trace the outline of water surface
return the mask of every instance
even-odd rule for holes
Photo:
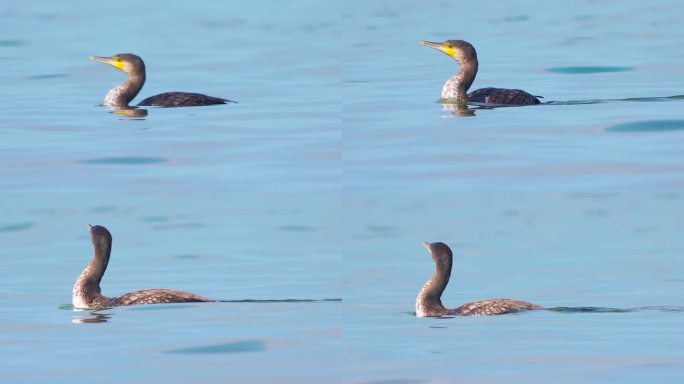
[[[337,4],[300,0],[286,3],[242,1],[199,3],[157,2],[0,2],[1,119],[0,170],[0,231],[3,310],[0,319],[0,369],[6,382],[95,382],[391,383],[680,382],[683,375],[681,218],[684,213],[681,80],[683,17],[674,1],[597,2],[581,0],[550,4],[529,0],[514,2],[374,1]],[[102,291],[112,296],[143,288],[178,288],[226,301],[77,311],[69,307],[71,286],[92,253],[86,223],[108,226],[114,237],[114,250]],[[434,268],[421,241],[444,241],[454,248],[454,277],[443,298],[451,308],[470,300],[500,297],[528,300],[557,310],[484,318],[417,319],[413,313],[415,296]],[[452,60],[417,43],[461,38],[475,44],[481,68],[473,87],[516,87],[544,97],[543,105],[519,108],[457,108],[437,103],[442,85],[458,68]],[[107,90],[124,80],[120,71],[88,61],[88,56],[133,52],[145,59],[149,78],[138,99],[169,91],[199,92],[239,101],[232,105],[111,113],[99,106]]]
[[[401,2],[379,1],[345,10],[346,49],[343,74],[345,255],[343,336],[349,383],[607,383],[678,382],[684,374],[681,348],[683,248],[679,239],[683,177],[681,72],[683,20],[676,3],[570,1],[551,5],[535,1],[503,2]],[[421,241],[444,241],[454,249],[454,270],[442,302],[452,308],[469,301],[502,297],[524,300],[557,309],[486,318],[416,319],[413,313],[415,296],[435,268]],[[544,97],[542,105],[514,108],[460,108],[437,103],[443,83],[458,70],[456,63],[441,53],[418,45],[421,40],[441,41],[460,38],[474,43],[480,63],[473,89],[491,86],[522,89]]]
[[[337,11],[311,0],[285,4],[242,2],[194,4],[184,2],[146,3],[126,1],[109,4],[37,2],[30,5],[0,1],[0,51],[3,116],[0,122],[0,231],[3,310],[0,319],[0,370],[5,383],[31,383],[87,381],[108,383],[263,382],[321,382],[340,373],[340,301],[305,301],[340,297],[338,230],[340,166],[339,95],[328,90],[340,83],[337,51],[324,42],[336,40],[340,29]],[[74,312],[70,305],[72,284],[93,253],[85,224],[105,225],[113,234],[113,255],[102,284],[103,293],[114,296],[144,288],[176,288],[223,300],[251,300],[244,302],[149,306]],[[90,55],[109,55],[133,51],[146,61],[148,80],[138,99],[167,91],[199,92],[237,100],[239,104],[200,108],[148,109],[146,115],[111,114],[99,105],[109,89],[125,80],[122,72],[88,61]]]

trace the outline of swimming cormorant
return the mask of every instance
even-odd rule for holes
[[[532,105],[541,103],[538,98],[524,91],[518,89],[484,88],[467,93],[475,78],[478,68],[478,63],[477,54],[474,47],[468,42],[461,40],[449,40],[441,43],[421,41],[420,44],[437,50],[442,52],[456,61],[460,67],[460,71],[446,82],[442,89],[441,99],[445,101],[470,102],[504,105]]]
[[[107,94],[103,102],[104,106],[120,108],[128,108],[131,101],[139,92],[145,83],[146,77],[145,65],[143,61],[139,56],[129,53],[124,53],[108,57],[91,56],[90,60],[108,64],[128,75],[128,79],[125,83],[110,90]],[[236,103],[228,99],[218,98],[196,93],[178,92],[168,92],[143,99],[137,106],[179,107],[202,106],[224,104],[231,102]]]
[[[452,251],[446,244],[439,242],[430,244],[425,242],[421,244],[430,252],[436,267],[435,273],[425,284],[417,296],[415,308],[417,317],[438,317],[447,315],[468,316],[491,315],[498,315],[526,310],[543,310],[541,306],[523,301],[507,299],[500,299],[486,300],[468,303],[454,309],[448,309],[442,305],[441,296],[449,281],[452,267]]]
[[[110,298],[101,294],[100,283],[108,264],[112,247],[112,237],[110,233],[104,226],[88,226],[94,249],[94,256],[75,282],[72,292],[72,303],[74,308],[85,309],[92,309],[108,307],[147,304],[201,302],[209,302],[216,301],[189,292],[167,289],[151,289],[132,292],[119,297]]]

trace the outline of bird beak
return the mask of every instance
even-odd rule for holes
[[[421,41],[419,44],[423,46],[425,46],[436,49],[441,50],[442,46],[442,44],[440,43],[425,41]]]
[[[424,247],[431,253],[431,248],[429,243],[427,242],[423,242],[422,245]]]
[[[91,56],[90,56],[89,59],[92,61],[100,62],[112,65],[112,58],[110,57]]]
[[[123,63],[120,59],[116,59],[113,57],[90,56],[89,59],[92,61],[108,64],[122,71],[123,71]]]
[[[91,232],[92,228],[92,225],[88,224],[87,223],[88,227],[88,231]]]
[[[454,48],[446,46],[442,43],[433,42],[425,41],[421,41],[419,44],[423,46],[429,47],[437,50],[441,52],[442,52],[448,56],[453,57],[453,56],[455,52]]]

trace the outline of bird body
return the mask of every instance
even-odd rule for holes
[[[178,92],[168,92],[149,97],[141,101],[137,106],[149,106],[172,107],[195,106],[204,106],[222,104],[233,101],[196,93]]]
[[[503,105],[532,105],[541,103],[536,97],[522,90],[516,89],[493,88],[489,87],[479,89],[468,94],[467,98],[469,102],[480,103]]]

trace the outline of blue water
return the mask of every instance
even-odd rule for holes
[[[545,194],[485,192],[419,196],[405,193],[348,199],[356,214],[349,215],[347,229],[350,234],[344,252],[363,260],[345,268],[344,346],[349,350],[347,364],[350,382],[442,382],[611,382],[678,381],[684,368],[681,355],[682,294],[684,264],[678,224],[684,212],[684,194],[594,194],[572,193]],[[598,311],[583,313],[564,311],[533,312],[490,318],[416,319],[412,313],[416,294],[433,271],[432,261],[420,241],[444,241],[454,249],[453,277],[441,301],[452,308],[473,300],[503,297],[527,300],[546,307],[598,307]],[[622,309],[603,313],[603,308]]]
[[[366,1],[339,2],[297,1],[166,2],[0,2],[0,258],[0,371],[3,383],[92,382],[314,383],[325,382],[390,384],[476,382],[549,383],[679,383],[683,376],[684,252],[679,229],[684,210],[682,47],[684,16],[677,1],[456,2]],[[102,284],[104,293],[113,296],[144,288],[179,288],[228,302],[147,306],[78,311],[70,307],[72,284],[92,254],[86,223],[105,225],[115,238],[112,259]],[[454,249],[454,271],[442,301],[450,308],[472,300],[507,296],[557,309],[495,317],[424,319],[413,315],[415,296],[434,268],[421,242],[443,241]],[[518,108],[459,108],[438,103],[441,86],[458,68],[451,59],[417,42],[465,38],[476,46],[481,67],[472,89],[491,86],[521,88],[543,97],[543,105]],[[122,73],[87,58],[132,51],[145,59],[149,77],[137,100],[167,91],[200,92],[237,101],[238,105],[148,110],[139,116],[111,113],[99,105],[108,89],[124,80]]]
[[[0,6],[1,118],[0,181],[0,244],[2,313],[0,317],[0,374],[2,383],[91,381],[116,383],[127,382],[319,382],[339,372],[341,287],[338,221],[341,147],[339,95],[329,89],[339,86],[339,62],[336,50],[324,43],[340,36],[336,11],[312,0],[289,4],[239,2],[211,3],[120,1],[112,4],[40,2],[30,3],[2,2]],[[98,311],[74,311],[70,308],[72,284],[93,253],[85,224],[103,224],[113,233],[113,255],[102,284],[103,293],[113,296],[144,288],[176,288],[223,300],[339,299],[335,301],[255,303],[218,303],[120,308]],[[99,106],[107,90],[124,80],[122,73],[87,59],[91,55],[110,55],[132,51],[145,59],[149,75],[139,99],[166,91],[198,92],[238,100],[239,104],[203,108],[150,109],[144,119],[112,114]],[[301,14],[318,15],[317,20],[301,19]]]
[[[597,4],[587,1],[571,1],[553,5],[535,1],[505,2],[382,2],[345,11],[345,30],[356,31],[348,35],[343,74],[344,86],[344,165],[346,190],[375,191],[400,190],[419,193],[453,190],[594,191],[681,190],[684,152],[680,150],[681,131],[663,132],[661,120],[682,121],[681,62],[684,58],[679,38],[683,30],[678,2],[658,2],[634,1]],[[457,38],[468,40],[477,46],[480,66],[472,89],[491,86],[519,88],[544,97],[545,106],[474,111],[476,117],[460,118],[437,103],[443,83],[458,70],[455,62],[445,55],[417,43],[422,40],[439,41]],[[579,73],[558,73],[555,68],[621,68],[630,70],[615,71],[584,70]],[[613,128],[626,123],[643,125],[642,130],[627,132]]]

